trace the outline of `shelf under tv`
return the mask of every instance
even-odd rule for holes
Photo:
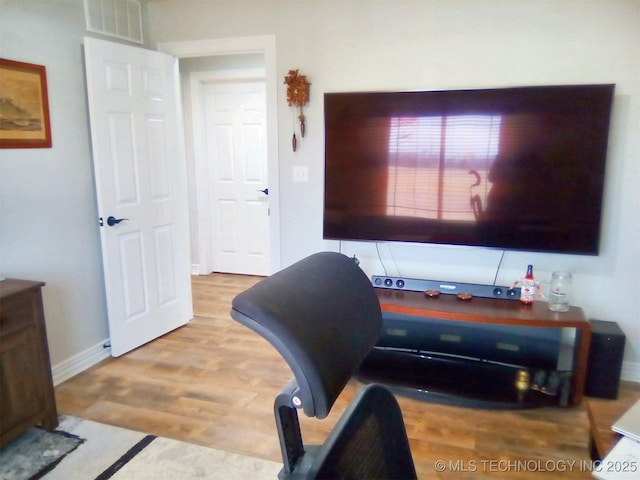
[[[435,402],[470,407],[515,409],[554,405],[577,405],[582,401],[590,337],[590,326],[580,308],[572,306],[569,312],[561,313],[549,311],[545,302],[537,302],[527,307],[517,302],[500,299],[474,298],[463,302],[453,295],[441,295],[436,298],[428,298],[423,293],[388,289],[376,289],[383,314],[383,332],[377,345],[365,360],[358,374],[359,380],[386,384],[398,393]],[[524,370],[528,373],[532,384],[535,375],[541,372],[559,377],[563,381],[554,395],[529,388],[519,395],[516,385],[517,373]],[[559,341],[555,332],[566,328],[576,329],[572,345]],[[561,352],[565,356],[569,348],[570,367],[558,372],[557,359]]]

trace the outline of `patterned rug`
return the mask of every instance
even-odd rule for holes
[[[0,480],[35,479],[40,478],[47,472],[53,468],[69,454],[85,441],[81,437],[59,430],[48,432],[40,428],[34,428],[27,431],[12,442],[0,450]]]
[[[279,463],[186,443],[68,416],[61,416],[58,431],[39,436],[43,438],[50,436],[75,439],[78,443],[66,453],[42,466],[33,465],[26,469],[27,458],[46,457],[45,452],[52,450],[44,443],[32,442],[29,455],[17,454],[14,449],[16,441],[4,448],[0,458],[0,480],[25,480],[42,478],[46,480],[117,480],[212,479],[238,480],[255,479],[276,479],[281,467]],[[20,463],[23,469],[8,468],[8,464]]]

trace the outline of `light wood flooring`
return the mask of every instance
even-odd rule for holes
[[[293,375],[280,355],[261,337],[233,321],[228,314],[232,297],[257,281],[259,277],[214,274],[192,277],[195,319],[188,324],[122,357],[106,360],[55,388],[59,413],[70,415],[224,450],[281,462],[279,446],[273,416],[273,400],[282,387]],[[439,405],[398,396],[403,413],[419,478],[474,479],[558,479],[587,479],[592,477],[586,467],[589,463],[588,444],[588,423],[584,404],[571,408],[547,408],[519,411],[479,410]],[[309,419],[300,413],[303,437],[308,445],[322,442],[360,385],[355,379],[347,387],[326,420]],[[620,396],[639,395],[640,384],[624,383]]]

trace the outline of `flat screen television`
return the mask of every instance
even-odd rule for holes
[[[324,93],[325,133],[325,168],[323,233],[324,239],[413,242],[490,247],[515,250],[598,255],[605,170],[614,84],[600,85],[571,85],[440,91]]]

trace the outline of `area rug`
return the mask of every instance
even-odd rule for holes
[[[0,480],[6,480],[39,478],[49,470],[53,468],[69,454],[85,441],[81,438],[60,430],[48,432],[40,428],[32,428],[21,435],[0,450]]]
[[[279,463],[209,448],[178,441],[68,416],[62,416],[58,430],[84,440],[77,447],[41,474],[37,476],[0,477],[0,480],[22,480],[42,478],[46,480],[131,480],[152,480],[175,479],[186,480],[206,478],[211,479],[239,480],[254,479],[276,479],[281,467]]]

